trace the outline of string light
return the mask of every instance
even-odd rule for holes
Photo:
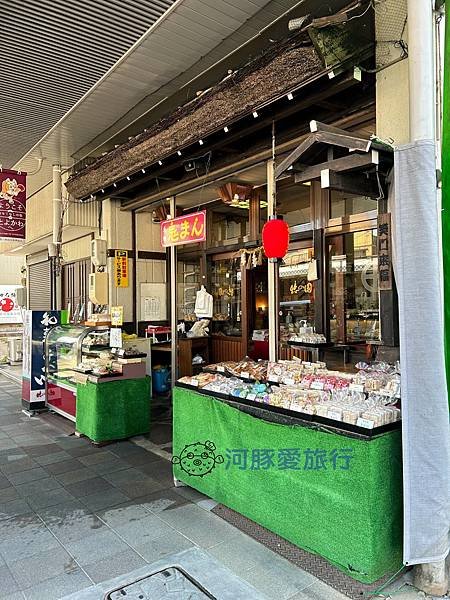
[[[103,189],[101,189],[101,193],[104,194],[105,192],[105,190]]]
[[[177,151],[178,156],[181,156],[182,154],[180,150]]]
[[[229,129],[226,125],[223,129],[225,133],[228,133],[229,131]]]
[[[128,176],[125,178],[129,181],[131,181],[131,180],[130,176]]]
[[[158,163],[161,167],[162,165],[164,163],[160,160],[159,159]]]
[[[141,169],[141,170],[144,175],[146,172],[144,168]]]
[[[117,185],[114,181],[113,185],[116,189],[117,187]]]
[[[256,118],[258,117],[258,112],[256,111],[253,112],[253,117]]]
[[[293,100],[293,96],[292,92],[291,92],[287,94],[287,99],[289,100]]]
[[[202,139],[199,140],[199,145],[203,145],[204,143]]]

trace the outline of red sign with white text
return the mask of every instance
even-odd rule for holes
[[[206,240],[206,211],[199,212],[190,214],[161,222],[161,246],[167,247],[197,242],[202,242]]]
[[[7,170],[0,170],[0,240],[16,241],[25,240],[26,207],[26,173]]]

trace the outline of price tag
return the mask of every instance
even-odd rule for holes
[[[221,365],[218,365],[216,370],[221,373],[225,372],[225,367]]]
[[[320,381],[313,381],[311,384],[310,389],[322,391],[324,388],[324,383]]]
[[[342,421],[342,413],[339,411],[333,410],[329,410],[327,414],[327,418],[338,421]]]
[[[303,361],[302,364],[305,366],[311,366],[312,363],[307,361]]]
[[[269,382],[276,383],[280,382],[279,381],[279,377],[276,375],[271,375],[269,378]]]
[[[284,383],[287,385],[295,385],[295,380],[291,378],[286,378],[288,379],[284,379]]]
[[[356,425],[360,427],[368,428],[369,429],[373,429],[374,427],[374,421],[360,417],[357,420]]]
[[[196,379],[191,379],[190,384],[191,386],[195,387],[199,387],[199,381]]]
[[[249,400],[254,401],[256,399],[256,395],[255,393],[252,393],[248,394],[246,398]]]
[[[353,383],[349,385],[349,390],[352,391],[360,392],[364,392],[364,385],[362,384],[357,384]]]
[[[241,372],[240,377],[245,379],[249,379],[250,377],[249,373],[247,372]]]

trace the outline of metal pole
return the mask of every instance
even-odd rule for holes
[[[62,192],[61,165],[57,164],[53,166],[53,181],[52,185],[53,197],[53,233],[52,231],[53,250],[51,258],[52,286],[52,309],[57,310],[61,309],[61,287],[60,266],[61,240],[62,225],[61,221],[62,215]]]
[[[278,356],[278,263],[269,261],[268,264],[268,309],[269,331],[269,360],[275,362]],[[269,220],[275,213],[276,200],[275,199],[275,162],[271,158],[267,163],[267,195],[268,205],[267,210]]]
[[[177,379],[178,348],[177,339],[177,252],[175,246],[170,246],[170,290],[171,294],[170,307],[171,337],[171,375],[172,387],[174,386]],[[170,206],[170,214],[171,218],[176,218],[176,199],[174,195],[169,198]]]

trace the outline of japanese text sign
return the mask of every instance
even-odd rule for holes
[[[17,286],[11,285],[0,286],[0,324],[9,323],[21,323],[22,319],[21,308],[17,305],[16,296],[16,290]]]
[[[391,236],[391,216],[389,212],[378,216],[378,262],[379,290],[392,290],[392,269]]]
[[[26,209],[26,173],[7,170],[0,170],[0,240],[25,240]]]
[[[206,211],[199,212],[190,214],[161,222],[161,246],[166,247],[197,242],[202,242],[206,240]]]
[[[114,273],[114,279],[116,287],[128,287],[128,251],[124,250],[115,250]]]

